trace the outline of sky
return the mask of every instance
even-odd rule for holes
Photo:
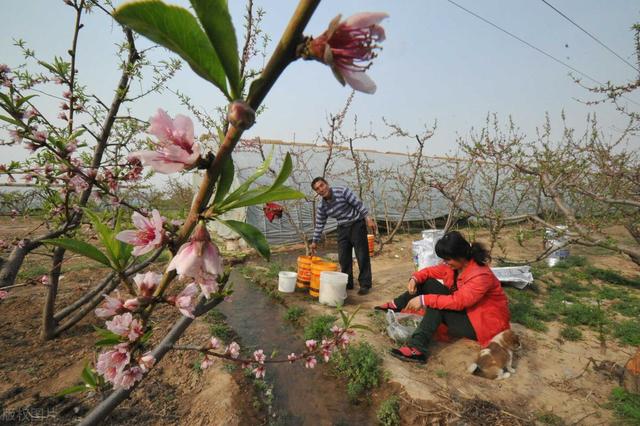
[[[347,119],[349,124],[357,114],[360,129],[371,129],[381,137],[389,133],[382,119],[396,123],[415,134],[437,121],[438,129],[426,147],[426,155],[456,154],[456,139],[482,126],[488,113],[496,113],[504,122],[510,114],[523,133],[532,138],[548,112],[556,127],[564,110],[570,125],[583,130],[586,114],[597,113],[601,129],[607,134],[615,135],[625,122],[610,105],[588,106],[579,101],[595,98],[570,78],[568,69],[457,7],[447,0],[358,1],[354,0],[326,0],[320,4],[304,34],[319,35],[336,14],[347,16],[362,11],[386,12],[390,17],[383,22],[387,38],[369,73],[379,88],[374,95],[356,94]],[[625,83],[635,79],[638,73],[555,12],[541,0],[456,0],[461,5],[601,82]],[[243,136],[313,143],[322,129],[327,130],[326,117],[341,109],[350,93],[349,88],[340,86],[327,66],[311,61],[297,61],[287,68],[265,100],[266,108],[255,125]],[[0,62],[13,66],[24,62],[11,40],[21,38],[43,58],[64,55],[70,45],[74,13],[62,0],[1,0],[4,19],[0,31]],[[640,20],[640,4],[635,0],[547,0],[632,64],[636,63],[632,25]],[[97,12],[87,16],[80,40],[78,54],[80,81],[108,100],[118,79],[115,45],[122,39],[122,32],[105,14]],[[196,104],[210,111],[225,103],[215,88],[185,66],[168,85],[191,97]],[[267,49],[271,52],[297,3],[290,0],[265,1],[256,0],[255,4],[266,10],[262,28],[272,39]],[[188,113],[171,92],[144,98],[132,107],[139,117],[149,118],[160,106],[171,114]],[[381,139],[359,142],[357,147],[404,153],[416,149],[411,140]],[[237,31],[241,32],[244,1],[230,0],[230,9]],[[1,147],[2,161],[25,158],[26,149]],[[58,101],[41,96],[43,108],[54,108]],[[156,49],[154,59],[166,58],[173,54],[163,49]],[[188,0],[174,0],[167,3],[188,6]],[[53,96],[61,96],[62,88],[51,87]],[[640,105],[640,92],[628,97]],[[151,45],[145,40],[138,43],[139,48]],[[640,147],[635,138],[630,144]]]

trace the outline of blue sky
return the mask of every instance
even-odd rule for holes
[[[357,114],[361,128],[371,126],[380,136],[386,133],[382,116],[415,132],[438,120],[438,130],[427,146],[427,154],[455,153],[456,138],[483,124],[487,113],[494,112],[504,119],[510,114],[523,132],[533,137],[546,112],[558,123],[562,109],[566,112],[569,124],[581,129],[587,112],[597,112],[602,131],[614,134],[624,122],[611,106],[587,107],[576,100],[594,98],[569,78],[567,69],[461,10],[445,0],[362,1],[332,0],[321,3],[306,32],[313,35],[321,33],[332,18],[341,12],[345,16],[361,11],[385,11],[391,16],[384,22],[387,35],[383,50],[369,73],[379,86],[376,95],[357,94],[350,115]],[[459,3],[602,82],[624,83],[635,78],[636,72],[557,14],[541,1],[531,0],[458,0]],[[288,68],[266,100],[266,110],[257,123],[245,136],[311,142],[315,140],[329,113],[339,111],[350,91],[338,84],[327,67],[315,62],[298,61]],[[22,61],[11,40],[22,37],[43,59],[63,54],[70,46],[73,11],[60,0],[2,0],[4,22],[0,29],[0,62],[13,66]],[[548,0],[554,5],[634,64],[632,24],[640,21],[640,4],[635,0]],[[79,46],[79,76],[83,83],[108,100],[118,77],[115,61],[115,43],[121,39],[121,32],[104,14],[96,12],[87,18]],[[169,85],[192,97],[196,103],[211,111],[224,102],[214,88],[185,67]],[[266,10],[263,28],[272,38],[272,49],[297,2],[288,0],[259,1],[255,3]],[[133,111],[146,119],[160,106],[173,114],[186,112],[172,93],[149,97],[135,106]],[[413,150],[409,141],[391,140],[362,143],[360,147],[391,151]],[[230,5],[236,28],[241,29],[244,2],[231,0]],[[24,149],[2,147],[3,161],[24,157]],[[168,3],[188,5],[188,0],[177,0]],[[170,54],[163,50],[156,53],[156,59]],[[631,98],[640,104],[640,92]]]

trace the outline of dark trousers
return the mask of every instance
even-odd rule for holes
[[[348,225],[338,225],[338,249],[339,261],[342,272],[348,274],[348,279],[347,288],[353,288],[353,267],[352,250],[354,248],[359,268],[359,275],[358,279],[360,287],[370,288],[372,285],[372,280],[371,265],[368,248],[366,221],[362,219]]]
[[[465,310],[459,311],[430,308],[426,308],[425,314],[417,329],[408,341],[408,346],[413,347],[426,354],[428,353],[428,346],[433,335],[441,323],[447,325],[449,335],[456,337],[465,337],[473,340],[477,340],[476,334]],[[434,279],[428,279],[427,281],[417,286],[417,294],[412,295],[407,291],[395,299],[394,302],[399,309],[403,309],[413,297],[423,294],[438,294],[447,295],[451,294],[450,289]]]

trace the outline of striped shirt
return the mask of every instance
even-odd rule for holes
[[[338,225],[351,223],[364,218],[368,215],[368,211],[359,198],[347,187],[335,186],[331,188],[331,199],[329,200],[322,198],[317,208],[316,215],[316,222],[312,241],[317,242],[319,241],[328,217],[336,218]]]

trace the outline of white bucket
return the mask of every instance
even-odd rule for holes
[[[348,275],[344,273],[331,271],[323,271],[320,275],[320,289],[319,302],[331,306],[335,306],[342,305],[347,296],[346,288],[348,279]]]
[[[278,288],[280,292],[290,293],[294,292],[296,284],[297,274],[296,272],[286,271],[279,272],[279,277]]]

